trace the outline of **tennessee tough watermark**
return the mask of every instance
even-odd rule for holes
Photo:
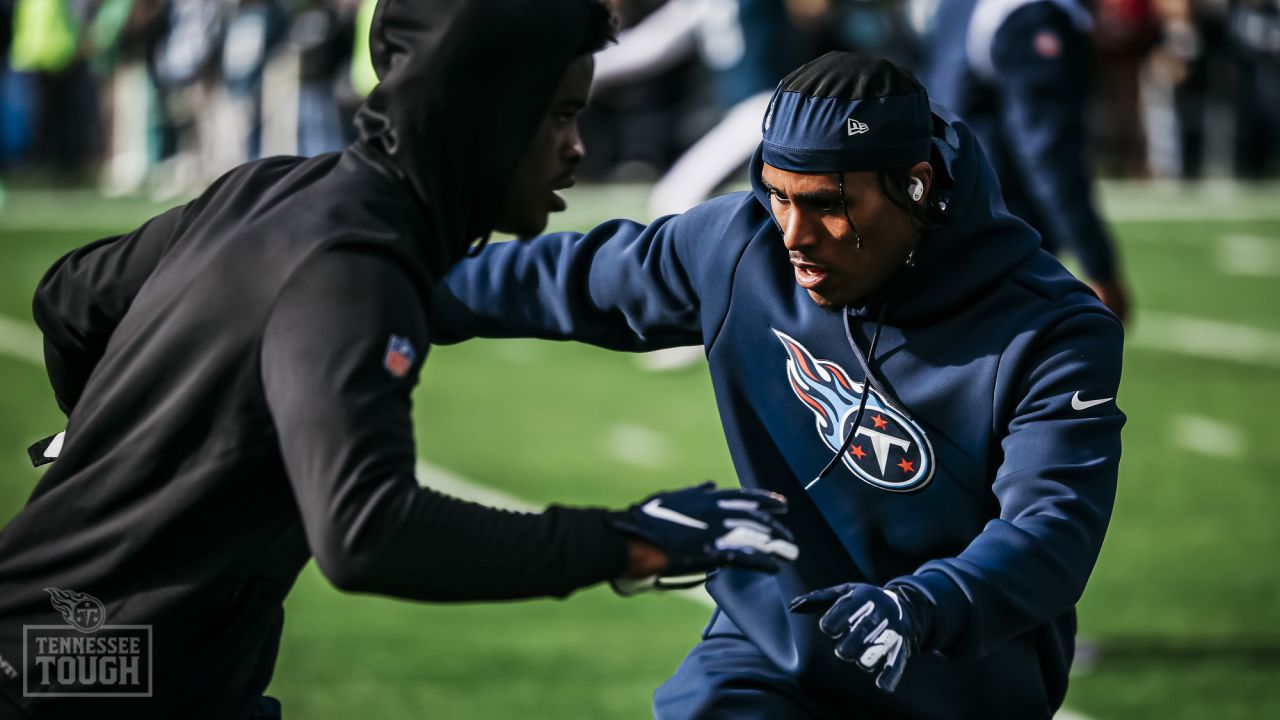
[[[24,671],[23,694],[27,697],[152,697],[152,629],[150,625],[107,625],[104,604],[93,596],[69,590],[46,588],[53,606],[64,618],[66,625],[24,625],[23,663]]]

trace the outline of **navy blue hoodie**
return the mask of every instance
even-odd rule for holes
[[[648,225],[614,219],[584,234],[563,233],[493,246],[456,266],[436,292],[437,340],[522,336],[581,341],[630,352],[701,342],[706,350],[726,437],[741,484],[782,492],[792,501],[787,520],[802,550],[798,561],[775,576],[729,570],[712,577],[708,587],[723,615],[716,626],[735,625],[780,669],[834,701],[834,713],[909,718],[1050,717],[1063,700],[1074,647],[1075,605],[1097,558],[1113,505],[1124,416],[1114,404],[1121,368],[1122,326],[1081,283],[1040,247],[1036,233],[1006,211],[991,168],[966,125],[935,104],[933,163],[949,211],[947,222],[921,239],[914,268],[903,266],[879,295],[843,312],[820,309],[798,285],[760,180],[761,153],[751,162],[753,192],[729,194]],[[933,630],[892,696],[875,688],[874,677],[837,660],[813,617],[787,614],[787,601],[807,591],[850,581],[910,584],[932,603]],[[837,470],[805,490],[835,451],[868,383],[873,391],[856,441]],[[875,357],[863,357],[882,306],[883,326]]]

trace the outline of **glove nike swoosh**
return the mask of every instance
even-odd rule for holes
[[[663,506],[660,498],[654,498],[645,503],[641,509],[643,513],[657,519],[697,529],[708,529],[708,524]]]

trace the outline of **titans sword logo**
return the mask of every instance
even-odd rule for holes
[[[895,492],[913,491],[928,484],[934,472],[934,453],[926,434],[916,422],[883,400],[874,389],[852,381],[843,368],[832,362],[816,358],[798,341],[775,329],[775,333],[788,355],[786,366],[789,383],[794,393],[815,415],[817,431],[824,442],[834,453],[851,430],[854,434],[853,442],[842,458],[844,465],[863,481],[878,488]],[[852,423],[864,392],[870,393],[859,427],[852,429]]]

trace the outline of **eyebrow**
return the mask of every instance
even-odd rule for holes
[[[761,177],[761,181],[767,190],[786,196],[793,202],[798,202],[816,204],[836,204],[841,202],[841,196],[838,190],[832,189],[819,190],[800,193],[785,193]]]

